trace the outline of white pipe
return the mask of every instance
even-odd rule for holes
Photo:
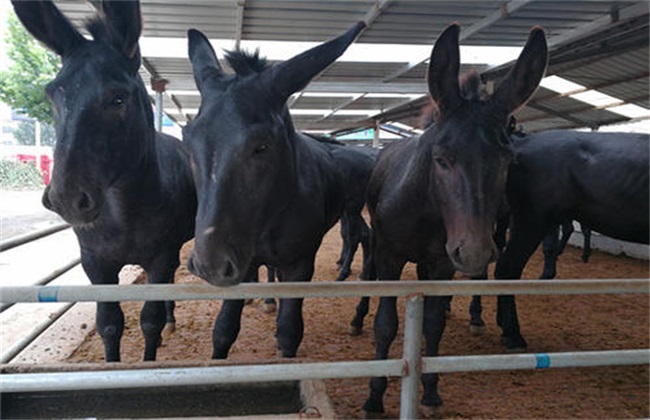
[[[163,109],[163,91],[156,91],[155,98],[155,130],[159,132],[162,131]]]
[[[74,303],[68,303],[55,312],[52,313],[36,325],[28,334],[12,344],[7,350],[3,351],[0,357],[0,363],[8,363],[30,344],[43,332],[48,328],[74,305]],[[1,385],[0,389],[2,389]]]
[[[499,280],[477,281],[467,280],[445,281],[384,281],[378,282],[356,281],[352,282],[282,283],[269,284],[265,283],[244,284],[228,287],[218,287],[207,284],[146,285],[38,286],[0,287],[0,302],[53,302],[177,300],[252,299],[271,297],[281,298],[314,297],[396,296],[401,297],[413,294],[421,294],[429,296],[464,295],[495,295],[502,294],[529,295],[637,293],[650,293],[650,279],[604,279],[602,280]]]
[[[5,251],[17,246],[22,245],[26,243],[55,233],[68,228],[71,227],[68,223],[59,223],[44,229],[27,233],[23,235],[16,236],[0,242],[0,251]]]
[[[37,286],[41,286],[45,285],[49,283],[76,266],[80,263],[80,257],[76,257],[63,266],[56,269],[46,276],[35,282],[33,285]],[[0,304],[0,313],[3,312],[15,304],[13,303]]]
[[[404,376],[406,372],[404,360],[391,360],[375,361],[233,366],[189,368],[141,369],[127,370],[111,370],[84,372],[36,373],[0,374],[0,389],[4,392],[22,392],[65,391],[83,389],[106,389],[175,386],[204,385],[222,383],[247,383],[309,379],[351,378],[373,376]],[[422,373],[554,368],[648,364],[650,360],[650,349],[604,351],[537,354],[463,356],[424,357]]]
[[[412,419],[417,418],[419,386],[421,371],[421,356],[422,328],[424,308],[424,299],[422,295],[413,295],[408,297],[406,304],[404,330],[403,357],[408,370],[402,378],[400,406],[400,419]]]
[[[637,350],[621,350],[553,353],[494,355],[427,357],[423,358],[423,373],[444,372],[456,372],[502,370],[537,369],[554,368],[626,365],[650,364],[650,349],[639,349]]]
[[[367,361],[324,363],[309,363],[266,365],[228,366],[185,368],[114,370],[77,372],[0,374],[0,388],[3,393],[20,392],[62,391],[86,389],[107,389],[176,386],[242,383],[251,383],[308,379],[324,379],[381,376],[402,376],[404,369],[403,360],[384,360],[382,361]]]

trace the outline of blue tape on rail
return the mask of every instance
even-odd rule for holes
[[[39,289],[38,296],[38,302],[58,302],[58,296],[59,286],[47,286]]]
[[[537,354],[535,355],[536,359],[536,369],[542,369],[549,368],[551,364],[551,360],[549,355],[547,354]]]

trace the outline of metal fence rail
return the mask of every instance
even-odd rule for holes
[[[236,299],[274,297],[279,298],[312,297],[407,296],[404,332],[403,358],[380,361],[362,361],[241,366],[227,366],[196,368],[152,369],[129,371],[95,372],[0,374],[0,392],[30,392],[47,390],[100,389],[151,386],[214,384],[223,383],[386,376],[402,377],[400,418],[414,418],[417,414],[419,378],[421,373],[516,369],[538,369],[564,367],[644,364],[650,363],[650,349],[589,352],[504,355],[454,356],[429,358],[420,356],[424,295],[570,294],[650,293],[650,279],[633,279],[629,280],[608,279],[604,280],[546,280],[430,281],[334,282],[312,283],[248,284],[224,288],[207,285],[165,285],[29,286],[0,288],[0,302],[62,302],[95,301]]]
[[[650,293],[650,279],[599,279],[597,280],[491,280],[487,281],[465,280],[443,281],[391,281],[365,282],[361,281],[304,283],[244,284],[228,287],[218,287],[207,284],[188,284],[104,285],[82,286],[30,286],[0,287],[0,303],[26,302],[136,301],[157,300],[252,299],[272,297],[279,298],[316,298],[377,296],[393,296],[402,297],[414,294],[434,296],[461,295],[494,295],[505,294],[526,295]]]
[[[63,223],[59,223],[44,229],[39,230],[27,233],[23,235],[16,236],[0,242],[0,251],[6,251],[10,249],[33,241],[58,232],[71,227],[72,226],[65,222]]]
[[[75,302],[170,300],[246,299],[273,297],[278,298],[317,298],[377,296],[407,297],[402,358],[379,361],[362,361],[261,365],[159,369],[112,370],[109,376],[105,371],[76,372],[0,374],[0,393],[148,387],[313,379],[329,379],[380,376],[402,377],[400,418],[415,418],[417,414],[419,379],[421,373],[523,369],[646,364],[650,363],[650,349],[534,354],[424,357],[420,355],[424,296],[523,294],[575,294],[650,293],[650,279],[549,280],[431,281],[333,282],[317,283],[245,284],[224,288],[207,285],[127,285],[55,286],[43,285],[80,263],[77,258],[33,286],[0,287],[0,312],[13,304],[23,302],[68,302],[59,316]],[[45,229],[9,239],[0,243],[1,252],[66,229],[70,226],[63,223]],[[10,352],[5,352],[0,362],[6,363],[30,343],[31,337],[13,345]],[[51,319],[38,325],[37,334],[45,330],[55,319]]]

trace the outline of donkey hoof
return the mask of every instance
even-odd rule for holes
[[[387,418],[383,403],[382,401],[376,401],[372,398],[365,402],[363,406],[364,416],[367,419],[382,419]]]
[[[501,339],[503,345],[505,345],[507,353],[525,353],[527,350],[527,343],[524,338],[520,334],[515,336],[502,336]]]
[[[480,336],[484,334],[486,330],[486,329],[485,325],[478,325],[470,324],[469,327],[469,331],[471,335],[476,336]]]
[[[158,344],[158,347],[160,347],[164,341],[168,340],[175,331],[176,329],[176,324],[173,322],[167,322],[161,333],[161,337]]]
[[[364,418],[367,419],[386,419],[390,418],[385,414],[387,413],[368,411],[364,411]]]
[[[166,331],[167,332],[170,334],[176,331],[176,323],[174,322],[167,322],[163,330],[163,335]]]
[[[269,314],[272,313],[276,312],[277,308],[277,305],[274,303],[264,303],[262,306],[262,312]]]
[[[351,336],[360,336],[362,333],[362,327],[352,325],[351,327],[350,325],[349,334]]]
[[[441,418],[441,405],[434,406],[424,405],[420,405],[420,411],[423,419],[424,418]]]

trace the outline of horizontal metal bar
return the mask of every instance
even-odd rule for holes
[[[68,303],[55,312],[50,314],[49,316],[42,319],[28,334],[12,344],[8,349],[4,349],[0,355],[0,363],[8,363],[35,340],[42,333],[47,329],[72,307],[75,303]]]
[[[220,384],[231,383],[248,383],[310,379],[323,379],[383,376],[402,376],[404,372],[404,361],[397,359],[390,360],[347,362],[313,363],[203,367],[123,370],[80,372],[5,374],[0,375],[0,389],[2,393],[53,391],[63,391],[85,389],[106,389],[152,387]]]
[[[284,283],[268,284],[264,283],[244,284],[228,287],[218,287],[207,284],[145,285],[44,286],[20,286],[0,288],[0,302],[34,302],[135,301],[235,299],[251,299],[272,297],[281,298],[313,297],[405,296],[416,293],[431,296],[464,295],[495,295],[504,294],[527,295],[638,293],[650,293],[650,279],[599,279],[595,280],[496,280],[478,281],[466,280],[444,281],[406,281],[350,282]]]
[[[42,286],[47,284],[51,282],[76,266],[80,264],[80,257],[78,257],[73,259],[63,266],[56,269],[46,276],[41,279],[37,281],[32,285],[36,286]],[[0,313],[8,309],[16,303],[8,303],[0,305]]]
[[[423,358],[423,373],[463,372],[474,371],[507,370],[535,369],[581,367],[627,365],[641,365],[650,363],[650,349],[640,349],[636,350],[623,350],[601,351],[524,354],[496,355],[453,356],[427,357]]]
[[[372,361],[262,365],[249,365],[206,367],[118,370],[79,372],[35,373],[0,374],[0,388],[3,393],[19,392],[62,391],[84,389],[106,389],[175,386],[282,381],[308,379],[325,379],[382,376],[400,377],[405,374],[404,360],[391,359],[380,361]],[[454,356],[426,357],[422,359],[422,372],[426,373],[557,368],[648,364],[650,360],[650,349],[530,354]]]
[[[58,223],[60,224],[53,225],[47,228],[27,233],[23,235],[16,236],[0,242],[0,252],[5,251],[43,237],[56,233],[60,231],[72,227],[67,223]]]

